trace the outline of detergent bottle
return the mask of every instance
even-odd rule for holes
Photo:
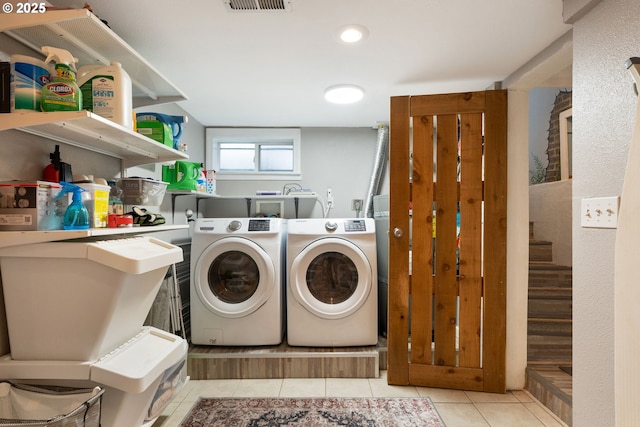
[[[78,72],[78,84],[82,93],[83,109],[90,111],[132,130],[134,126],[132,100],[132,83],[130,77],[119,62],[111,62],[109,66],[96,65],[82,66]]]
[[[198,183],[197,181],[200,176],[201,163],[190,162],[186,161],[176,161],[174,166],[167,166],[166,171],[163,166],[163,180],[168,177],[168,183],[167,190],[173,191],[177,190],[184,191],[198,191]]]
[[[61,182],[62,189],[56,198],[59,199],[72,192],[72,203],[68,205],[63,218],[63,228],[66,230],[75,230],[90,229],[90,224],[89,213],[82,200],[82,192],[87,191],[78,185],[77,185],[62,181]]]
[[[148,131],[145,132],[144,128],[152,128],[163,127],[158,126],[158,122],[162,123],[169,133],[168,135],[161,135],[157,138],[151,137],[166,145],[171,145],[174,149],[185,152],[187,149],[187,145],[179,142],[183,131],[183,124],[188,122],[188,116],[180,116],[164,114],[153,112],[142,112],[136,114],[136,123],[137,121],[138,132],[146,134],[152,133]],[[164,132],[163,128],[160,132]]]
[[[75,65],[78,60],[71,55],[68,51],[49,46],[45,46],[41,49],[46,56],[45,63],[48,64],[52,61],[55,61],[55,72],[51,77],[51,81],[42,87],[41,104],[41,109],[46,112],[57,111],[80,111],[82,108],[82,94],[76,82],[76,69]]]

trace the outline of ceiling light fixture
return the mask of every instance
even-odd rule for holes
[[[363,98],[364,94],[363,89],[357,86],[353,85],[338,85],[327,88],[325,92],[325,99],[329,102],[339,104],[347,104],[354,103],[359,101]]]
[[[368,29],[362,26],[353,24],[355,25],[348,25],[340,28],[339,33],[340,40],[346,43],[351,44],[356,43],[365,39],[368,35]]]

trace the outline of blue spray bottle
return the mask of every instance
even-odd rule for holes
[[[82,201],[82,192],[87,191],[84,189],[77,185],[61,181],[62,190],[55,199],[60,198],[71,192],[73,193],[72,198],[72,202],[68,206],[65,212],[63,222],[63,228],[66,230],[74,230],[89,229],[90,220],[88,211]]]

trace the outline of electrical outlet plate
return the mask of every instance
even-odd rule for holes
[[[584,228],[617,228],[619,208],[619,199],[618,195],[613,197],[609,197],[589,198],[581,200],[581,209],[580,213],[581,217],[581,226]]]
[[[332,189],[328,187],[327,192],[327,206],[332,209],[334,201]]]

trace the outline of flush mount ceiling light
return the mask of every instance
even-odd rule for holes
[[[360,101],[363,97],[364,93],[363,89],[357,86],[353,85],[337,85],[327,88],[325,91],[325,99],[329,102],[337,104],[347,104],[354,103]]]
[[[351,44],[356,43],[364,39],[368,36],[368,29],[360,25],[353,24],[341,27],[338,32],[340,40],[345,43]]]

